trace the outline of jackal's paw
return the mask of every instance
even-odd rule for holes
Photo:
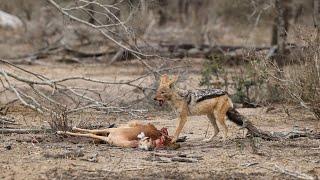
[[[219,137],[220,140],[225,141],[229,140],[229,137]]]
[[[62,131],[57,131],[56,133],[60,135],[60,134],[64,134],[64,132]]]
[[[172,137],[171,144],[172,144],[176,143],[177,139],[175,136],[173,139]]]

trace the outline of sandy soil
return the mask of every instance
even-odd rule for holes
[[[113,179],[117,178],[126,179],[221,179],[297,179],[296,175],[287,175],[291,172],[309,177],[320,178],[320,141],[306,138],[275,142],[262,140],[258,138],[250,139],[245,137],[246,132],[228,121],[229,130],[229,138],[225,141],[221,140],[221,133],[210,144],[200,141],[213,132],[206,117],[191,117],[185,126],[182,136],[187,136],[187,141],[182,143],[180,148],[176,150],[158,150],[157,152],[173,154],[183,154],[196,160],[196,162],[189,163],[183,162],[172,162],[169,158],[157,157],[151,152],[142,151],[135,149],[123,149],[103,144],[94,144],[91,139],[66,138],[50,133],[20,135],[16,134],[0,134],[0,179]],[[251,109],[240,109],[238,110],[261,129],[273,131],[289,131],[296,127],[314,129],[318,128],[319,124],[310,114],[300,109],[290,109],[290,117],[284,112],[281,105],[273,105],[275,109],[267,112],[267,107]],[[142,69],[137,68],[115,69],[93,65],[88,67],[80,66],[75,68],[69,66],[54,68],[49,68],[38,66],[28,67],[37,72],[43,72],[52,77],[57,77],[63,72],[67,72],[71,75],[89,75],[102,78],[111,74],[118,75],[118,78],[126,79],[142,73]],[[20,108],[13,107],[8,115],[16,118],[17,122],[21,124],[15,127],[33,127],[45,124],[46,118],[36,116],[33,112]],[[149,112],[147,120],[143,118],[138,120],[154,123],[158,127],[167,127],[172,135],[175,124],[175,116],[170,112],[162,110]],[[130,119],[126,116],[103,116],[87,118],[90,125],[101,124],[106,126],[110,123],[125,123]],[[76,124],[83,120],[78,118]],[[107,76],[111,79],[116,77]],[[285,169],[286,173],[280,172]]]

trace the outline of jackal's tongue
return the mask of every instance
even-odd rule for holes
[[[162,106],[164,102],[163,100],[159,100],[159,105]]]

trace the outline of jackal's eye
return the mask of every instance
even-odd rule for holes
[[[161,94],[165,94],[165,91],[161,91]]]

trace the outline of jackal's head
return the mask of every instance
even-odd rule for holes
[[[179,76],[174,76],[170,77],[166,74],[165,74],[160,77],[160,83],[155,96],[154,99],[154,100],[158,101],[160,106],[162,106],[165,101],[170,101],[172,97],[173,93],[173,86],[176,81],[177,81],[178,77]]]

